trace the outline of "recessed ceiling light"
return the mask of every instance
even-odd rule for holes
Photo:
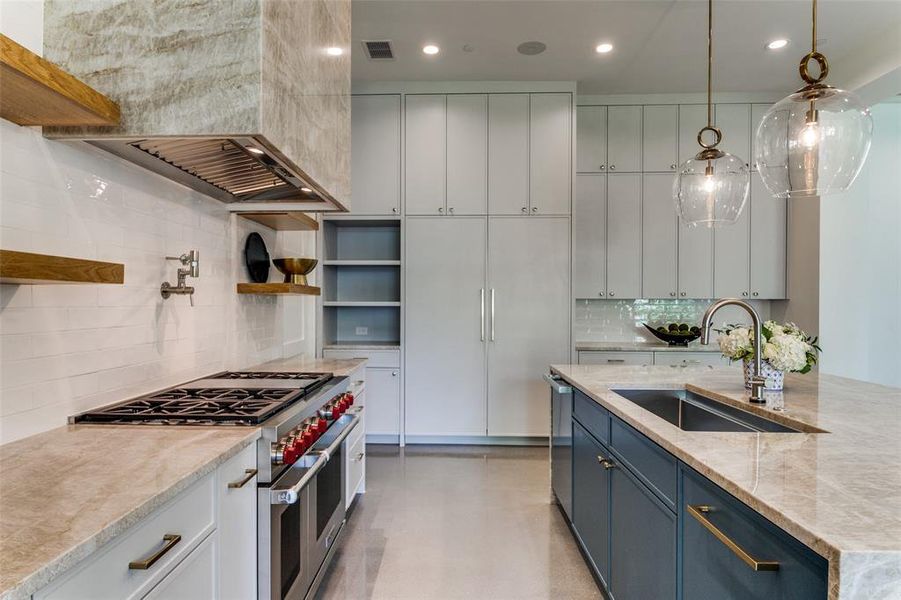
[[[775,50],[780,49],[786,47],[789,43],[789,39],[775,39],[766,44],[766,48],[770,50]]]
[[[432,55],[438,54],[440,50],[438,46],[429,44],[423,47],[422,50],[425,54]]]
[[[264,151],[260,149],[253,147],[249,146],[245,148],[250,152],[254,154],[260,155],[264,154]]]
[[[328,47],[326,50],[327,54],[331,56],[339,56],[343,55],[344,51],[342,48],[338,47]]]
[[[308,193],[312,193],[313,190],[311,188],[307,187],[301,187],[300,190],[301,192]]]
[[[611,52],[613,48],[613,44],[604,42],[596,46],[595,51],[602,54]]]
[[[546,44],[539,41],[529,41],[521,43],[517,48],[517,51],[521,54],[530,56],[540,54],[546,50]]]

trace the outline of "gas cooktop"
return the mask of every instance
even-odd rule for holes
[[[182,425],[255,425],[261,423],[296,401],[309,395],[333,377],[331,373],[255,372],[228,371],[151,394],[111,405],[73,417],[71,422],[80,423]]]

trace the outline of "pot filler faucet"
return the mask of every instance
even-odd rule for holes
[[[162,283],[160,290],[163,299],[167,299],[173,294],[188,294],[192,308],[194,304],[193,300],[194,286],[186,286],[186,277],[190,276],[195,278],[199,276],[199,251],[195,250],[190,251],[178,257],[167,256],[165,260],[176,260],[181,262],[183,266],[177,270],[177,285],[173,286],[167,281]]]
[[[708,307],[702,319],[702,328],[701,343],[705,345],[709,344],[714,314],[722,307],[732,305],[740,307],[747,311],[751,317],[753,326],[754,362],[753,376],[751,378],[751,388],[750,403],[764,403],[763,392],[766,380],[761,373],[761,320],[755,309],[746,302],[739,299],[726,298],[718,300]]]

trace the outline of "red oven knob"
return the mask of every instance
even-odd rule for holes
[[[319,418],[316,423],[316,427],[319,435],[321,435],[325,433],[328,427],[328,423],[325,419]]]
[[[347,402],[348,407],[353,406],[354,402],[355,399],[353,394],[348,392],[344,396]]]
[[[303,431],[302,438],[303,444],[308,448],[313,444],[318,436],[318,429],[307,428]]]
[[[283,460],[284,464],[289,465],[293,465],[300,456],[299,447],[294,444],[290,444],[285,447],[283,455]]]
[[[338,419],[341,415],[343,411],[342,407],[344,402],[338,401],[331,407],[331,413],[332,419]]]

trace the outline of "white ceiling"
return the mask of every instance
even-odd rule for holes
[[[457,80],[528,81],[578,81],[580,94],[670,93],[701,92],[706,88],[706,2],[702,0],[542,0],[353,0],[353,81],[453,81]],[[714,5],[714,87],[719,92],[782,92],[799,86],[797,64],[810,46],[810,0],[715,0]],[[836,86],[854,73],[842,73],[840,66],[876,36],[896,36],[899,58],[901,51],[901,0],[820,0],[819,12],[820,49],[834,66],[828,81]],[[361,40],[392,40],[396,57],[395,61],[370,61],[362,51]],[[516,52],[517,44],[534,40],[547,44],[545,53],[527,57]],[[765,42],[778,37],[788,37],[792,43],[781,51],[764,50]],[[615,44],[613,52],[599,56],[593,48],[603,40]],[[426,57],[420,50],[428,42],[442,47],[439,55]],[[470,45],[474,50],[465,53],[463,45]]]

